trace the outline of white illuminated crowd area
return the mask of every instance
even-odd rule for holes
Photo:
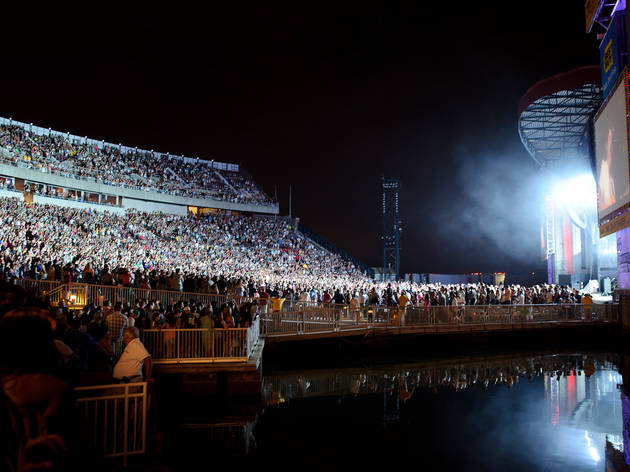
[[[317,245],[297,231],[289,218],[234,215],[214,215],[205,217],[181,216],[133,211],[120,215],[88,209],[76,209],[51,205],[27,204],[17,198],[0,198],[0,268],[5,279],[21,278],[124,286],[151,289],[259,297],[265,293],[299,301],[370,304],[398,304],[400,300],[413,305],[452,305],[514,303],[579,303],[580,297],[577,291],[557,286],[542,285],[531,287],[476,284],[420,284],[409,282],[375,282],[351,263]]]

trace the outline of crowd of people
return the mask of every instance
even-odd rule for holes
[[[469,284],[420,284],[407,281],[377,282],[348,261],[324,249],[297,231],[290,218],[221,214],[186,216],[129,211],[124,214],[22,202],[19,198],[0,198],[0,382],[9,410],[0,409],[9,442],[0,446],[0,454],[13,460],[24,460],[14,452],[37,448],[14,427],[15,418],[23,418],[10,408],[38,408],[42,405],[63,419],[63,403],[73,385],[152,381],[152,357],[141,341],[141,330],[154,329],[164,334],[163,345],[168,350],[170,329],[201,328],[209,331],[251,326],[262,312],[280,310],[283,302],[300,303],[400,306],[447,306],[513,304],[579,303],[583,301],[578,290],[547,284],[534,286]],[[12,279],[30,279],[75,282],[146,289],[148,298],[137,297],[132,303],[88,303],[81,312],[72,312],[67,305],[51,306],[44,299],[28,304],[28,294],[20,293]],[[206,303],[188,297],[166,306],[150,295],[152,290],[224,295]],[[53,442],[45,446],[52,450],[59,441],[46,432],[58,430],[64,438],[64,425],[48,425],[34,435]],[[77,149],[53,138],[55,153],[73,152]],[[44,145],[31,159],[53,159]],[[0,146],[12,137],[1,129]],[[143,173],[140,163],[137,172]]]
[[[120,215],[86,209],[77,209],[35,204],[28,205],[16,198],[1,198],[0,203],[0,271],[8,278],[28,278],[71,281],[164,289],[226,293],[227,289],[244,291],[249,285],[286,288],[292,285],[322,284],[328,282],[341,285],[364,277],[353,265],[315,245],[293,228],[289,220],[269,217],[213,215],[208,217],[186,217],[156,213],[130,212]]]
[[[179,328],[202,328],[210,331],[249,326],[261,311],[257,300],[244,302],[239,306],[233,301],[204,303],[180,301],[166,307],[155,300],[137,299],[133,304],[105,302],[101,305],[89,304],[79,312],[69,310],[66,305],[51,306],[44,297],[38,297],[0,280],[0,395],[5,397],[4,408],[0,407],[0,417],[7,416],[0,429],[5,439],[0,447],[0,454],[13,465],[22,461],[38,463],[38,453],[54,459],[56,463],[72,467],[76,451],[83,447],[82,438],[78,435],[72,402],[71,388],[82,385],[99,385],[145,381],[152,382],[152,356],[141,341],[140,331],[148,329],[173,330]],[[548,373],[552,375],[590,375],[594,370],[594,359],[590,357],[543,356],[518,360],[494,361],[417,369],[406,368],[391,375],[352,375],[349,387],[351,393],[376,392],[383,388],[382,382],[390,382],[385,386],[405,403],[418,388],[436,389],[446,387],[460,390],[475,385],[485,386],[502,383],[510,387],[522,378]],[[319,380],[300,375],[297,387],[291,390],[292,394],[308,393],[310,385]],[[21,422],[31,429],[27,435],[20,432]],[[269,393],[273,399],[278,396],[275,391]],[[168,340],[165,335],[164,340],[168,349]]]
[[[274,297],[290,302],[333,303],[337,304],[405,306],[582,303],[582,296],[578,290],[556,285],[537,285],[530,287],[503,284],[496,286],[479,283],[457,284],[419,284],[411,282],[376,282],[347,261],[319,247],[296,230],[289,219],[238,215],[180,216],[132,211],[119,215],[87,209],[78,209],[36,204],[28,205],[16,198],[1,198],[0,203],[0,271],[6,279],[24,278],[88,283],[106,285],[266,299]]]
[[[99,146],[81,140],[60,135],[38,135],[21,126],[0,124],[0,149],[3,162],[31,167],[41,171],[78,179],[93,179],[98,182],[144,191],[155,191],[174,195],[267,206],[274,203],[255,183],[241,173],[225,169],[219,170],[211,163],[197,159],[193,161],[170,155],[135,149],[123,151],[117,146],[103,144]]]

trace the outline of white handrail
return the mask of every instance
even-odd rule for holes
[[[104,457],[123,457],[123,466],[127,465],[128,455],[143,454],[146,449],[147,386],[146,381],[137,383],[115,384],[75,387],[77,409],[83,418],[83,435],[92,445],[100,450]]]
[[[181,329],[146,329],[142,331],[142,343],[151,355],[153,364],[205,363],[228,362],[246,362],[256,347],[259,340],[260,322],[258,318],[248,328],[214,329],[189,328]]]

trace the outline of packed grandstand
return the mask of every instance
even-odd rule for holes
[[[104,284],[153,289],[258,297],[274,292],[283,298],[315,302],[349,303],[354,299],[361,304],[398,304],[403,293],[411,304],[451,305],[513,303],[539,303],[580,302],[578,291],[555,286],[493,286],[482,284],[419,284],[403,281],[391,283],[373,281],[350,263],[316,245],[296,231],[289,219],[271,217],[220,215],[189,217],[156,213],[128,212],[122,216],[104,212],[35,204],[28,205],[16,198],[1,198],[0,203],[0,235],[2,272],[6,278],[23,278]]]
[[[128,286],[141,288],[258,297],[271,294],[288,299],[314,302],[398,304],[401,299],[416,305],[462,305],[467,304],[580,302],[580,295],[576,291],[554,286],[493,286],[482,284],[435,285],[406,282],[378,283],[349,261],[325,249],[298,231],[291,218],[221,210],[200,214],[179,214],[131,209],[116,213],[101,205],[90,205],[80,208],[28,201],[27,193],[50,191],[50,186],[30,181],[21,191],[16,188],[17,180],[10,175],[0,177],[0,241],[2,273],[5,279],[22,278]],[[0,125],[0,150],[4,164],[37,169],[46,174],[62,173],[65,177],[79,180],[87,178],[117,186],[220,200],[241,201],[262,206],[272,203],[254,182],[234,167],[225,166],[221,173],[207,162],[110,145],[55,132],[32,132],[28,125],[5,120]]]
[[[32,131],[32,126],[5,120],[0,121],[0,157],[3,164],[30,168],[41,172],[138,190],[159,192],[172,195],[193,197],[238,203],[250,203],[269,206],[273,203],[256,184],[233,165],[220,170],[213,162],[129,148],[52,131],[45,133]]]

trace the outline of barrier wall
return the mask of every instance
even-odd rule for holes
[[[36,194],[33,194],[33,202],[39,204],[47,204],[65,207],[81,209],[95,209],[99,211],[107,211],[112,213],[121,214],[125,214],[125,208],[108,205],[102,205],[84,202],[78,200],[59,198],[49,197]]]
[[[151,202],[183,207],[186,212],[188,206],[192,206],[216,208],[234,211],[273,214],[279,214],[279,204],[268,206],[227,202],[215,200],[177,196],[156,192],[137,190],[91,181],[51,174],[46,171],[39,171],[31,168],[0,163],[0,175],[24,179],[33,182],[61,187],[74,190],[79,190],[107,195],[123,196],[123,205],[126,198],[142,202]]]
[[[122,206],[123,209],[134,209],[146,212],[157,212],[173,214],[184,216],[187,216],[188,211],[186,206],[174,205],[149,201],[145,201],[130,199],[123,199]]]

